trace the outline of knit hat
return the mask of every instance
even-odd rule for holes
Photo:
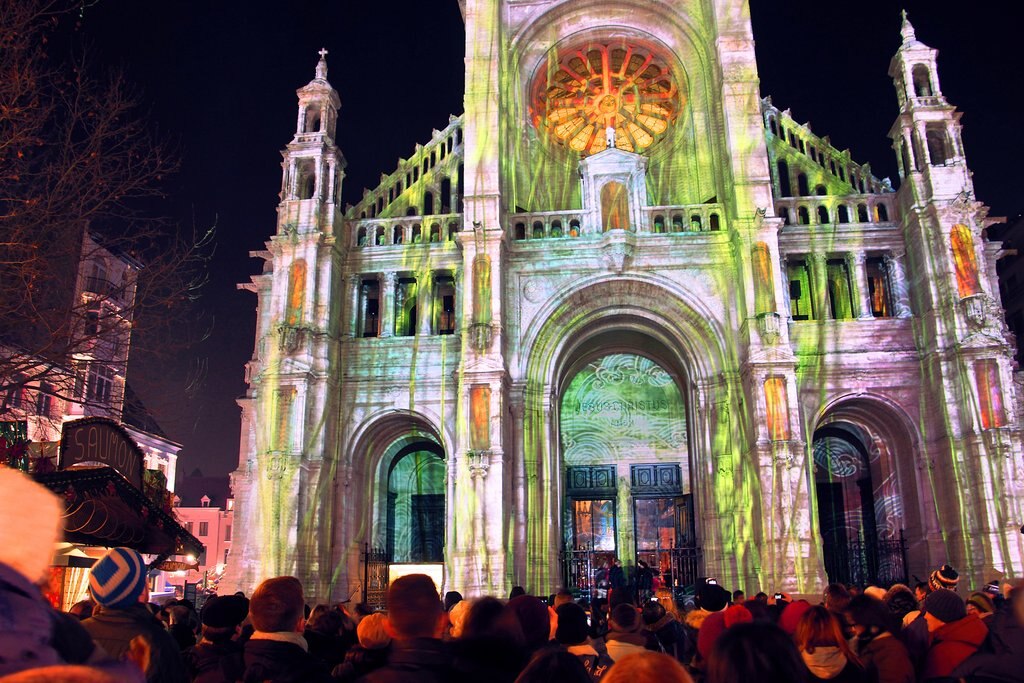
[[[798,600],[791,603],[784,608],[779,618],[779,627],[790,636],[794,635],[798,624],[804,613],[811,609],[811,604],[805,600]]]
[[[0,521],[0,561],[34,583],[44,576],[53,556],[55,543],[60,539],[63,507],[57,496],[22,472],[0,465]]]
[[[725,627],[729,628],[737,624],[745,623],[749,623],[753,621],[753,614],[743,605],[736,604],[731,606],[724,611],[724,619]]]
[[[990,596],[984,592],[973,592],[966,602],[968,605],[972,605],[980,612],[986,614],[994,613],[995,609],[994,604]]]
[[[959,580],[958,572],[948,565],[944,565],[931,573],[928,583],[932,591],[943,589],[956,591]]]
[[[616,606],[611,612],[609,622],[609,629],[625,633],[638,632],[641,628],[641,622],[639,614],[636,608],[631,604],[627,603],[623,603]]]
[[[233,595],[214,596],[207,600],[201,611],[201,621],[203,625],[218,628],[232,628],[241,624],[249,613],[249,600],[245,597]]]
[[[567,603],[557,607],[558,625],[556,631],[556,640],[562,645],[576,645],[586,641],[589,633],[585,612],[582,607],[574,603]]]
[[[722,611],[727,605],[731,596],[725,589],[716,584],[705,583],[697,590],[697,601],[700,608],[712,612]]]
[[[945,623],[949,623],[963,619],[966,615],[966,609],[964,601],[955,593],[949,590],[935,590],[924,599],[922,611]]]
[[[89,578],[89,593],[97,603],[107,608],[124,609],[138,602],[146,587],[147,568],[140,554],[134,550],[122,547],[112,549],[93,565]]]

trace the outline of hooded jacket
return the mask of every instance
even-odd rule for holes
[[[1024,660],[1024,625],[1018,621],[1011,609],[994,614],[985,624],[989,630],[987,638],[977,652],[969,657],[957,667],[953,674],[956,677],[985,676],[1004,681],[1019,683],[1024,683],[1024,668],[1021,664]]]
[[[98,606],[91,617],[83,621],[82,625],[92,638],[107,654],[116,659],[123,659],[133,639],[139,635],[150,644],[150,663],[146,673],[147,683],[180,683],[187,680],[179,648],[173,638],[143,604],[137,603],[125,609],[114,609]]]
[[[858,654],[868,672],[875,676],[879,683],[915,683],[915,671],[907,650],[904,644],[890,633],[881,633],[868,642],[859,645]]]
[[[965,618],[946,624],[931,633],[931,641],[925,656],[921,679],[925,681],[931,678],[950,676],[953,670],[978,650],[988,634],[988,628],[975,614],[968,614]]]
[[[830,681],[836,683],[865,683],[869,680],[864,671],[855,663],[849,660],[838,647],[816,646],[813,652],[802,651],[801,656],[809,672],[809,681]]]
[[[246,683],[298,683],[302,682],[317,683],[326,683],[331,680],[326,666],[322,661],[309,654],[303,638],[298,633],[264,633],[257,631],[244,647],[245,674],[242,680]]]

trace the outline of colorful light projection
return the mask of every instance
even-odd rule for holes
[[[955,224],[950,231],[951,250],[954,262],[958,291],[961,299],[981,293],[977,260],[971,231],[965,224]]]
[[[424,450],[407,453],[395,462],[388,476],[387,527],[387,546],[393,562],[442,562],[445,533],[445,488],[446,470],[444,460],[434,453]]]
[[[289,269],[288,299],[285,323],[289,326],[294,326],[299,324],[302,318],[305,296],[307,266],[305,260],[296,260],[291,265]]]
[[[786,388],[786,381],[784,377],[770,377],[765,380],[764,388],[766,401],[766,414],[769,437],[772,441],[785,441],[790,439],[789,410]]]
[[[490,448],[490,408],[491,388],[486,385],[473,385],[470,389],[470,448],[475,451],[484,451]]]
[[[1006,426],[1005,412],[1003,407],[1002,392],[998,363],[993,358],[974,361],[974,372],[979,398],[980,415],[982,428],[986,430]]]
[[[605,233],[610,230],[630,229],[628,198],[628,190],[623,184],[616,182],[608,182],[601,189],[600,201],[601,205],[602,229]]]
[[[624,44],[619,45],[597,44],[573,47],[552,58],[547,67],[539,70],[532,86],[531,113],[535,127],[548,129],[553,140],[583,154],[593,154],[608,148],[608,128],[614,129],[614,146],[625,151],[640,152],[649,148],[665,133],[683,106],[683,97],[664,57],[653,50],[638,45]]]
[[[774,278],[770,252],[767,243],[759,242],[752,247],[752,266],[754,274],[755,294],[755,311],[758,315],[776,312],[774,288]]]

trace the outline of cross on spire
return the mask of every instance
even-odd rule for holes
[[[316,68],[316,79],[326,80],[327,71],[326,58],[328,51],[326,48],[321,48],[318,52],[320,59]]]
[[[319,56],[320,55],[321,59],[324,59],[328,53],[328,50],[325,48],[321,48],[318,52]]]

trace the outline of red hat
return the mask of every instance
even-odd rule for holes
[[[737,604],[732,606],[725,610],[724,615],[724,622],[727,629],[737,624],[745,623],[749,623],[753,621],[753,615],[745,606]]]
[[[798,624],[803,614],[811,608],[811,604],[805,600],[798,600],[791,603],[784,608],[779,620],[779,627],[790,636],[794,635]]]
[[[697,649],[701,657],[705,660],[709,658],[716,641],[726,629],[725,616],[725,611],[720,612],[714,612],[707,617],[702,623],[698,632]]]

